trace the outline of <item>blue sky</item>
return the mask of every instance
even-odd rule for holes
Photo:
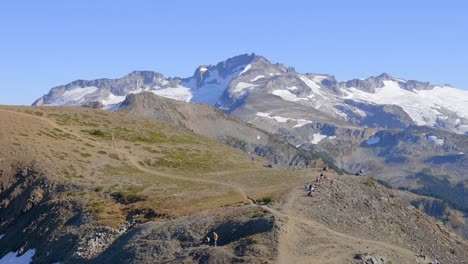
[[[0,2],[0,104],[30,104],[36,99],[49,91],[51,87],[67,83],[77,79],[113,78],[120,77],[134,70],[153,70],[168,76],[190,76],[199,64],[213,64],[238,54],[255,52],[266,57],[271,61],[293,66],[300,72],[312,72],[333,74],[340,80],[365,77],[385,72],[401,78],[428,81],[438,84],[450,84],[459,88],[468,89],[468,4],[463,1],[399,1],[347,1],[306,1],[255,1],[251,0],[229,1],[183,1],[117,0],[33,1],[12,0]]]

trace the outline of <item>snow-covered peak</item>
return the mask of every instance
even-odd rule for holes
[[[149,71],[136,71],[118,79],[79,80],[63,86],[54,87],[49,93],[36,101],[33,105],[90,105],[94,107],[100,106],[106,109],[116,109],[128,94],[148,91],[158,95],[179,100],[212,104],[230,113],[243,105],[251,95],[257,98],[264,98],[267,94],[274,100],[282,100],[289,104],[294,103],[300,105],[300,109],[308,108],[323,112],[329,116],[363,126],[391,128],[403,128],[413,124],[441,127],[460,133],[468,132],[468,92],[445,86],[437,86],[424,82],[400,79],[385,73],[378,76],[341,82],[337,81],[334,76],[325,74],[299,74],[291,67],[280,64],[273,64],[263,57],[253,54],[243,54],[212,65],[202,65],[197,68],[192,76],[185,78],[166,78],[161,74]]]

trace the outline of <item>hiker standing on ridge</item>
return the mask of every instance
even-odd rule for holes
[[[218,234],[215,232],[213,232],[214,246],[217,247]]]

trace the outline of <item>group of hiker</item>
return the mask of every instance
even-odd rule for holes
[[[334,180],[327,176],[326,176],[325,172],[329,171],[327,167],[324,167],[322,170],[321,174],[315,179],[314,183],[305,183],[304,188],[309,193],[306,195],[310,197],[314,194],[312,193],[318,192],[319,185],[320,186],[321,186],[325,183],[329,183],[330,185],[334,184]]]
[[[217,241],[219,237],[217,233],[215,232],[212,233],[213,239],[213,244],[211,244],[211,240],[210,236],[207,236],[204,240],[204,244],[209,245],[207,246],[213,245],[215,248],[217,245]]]

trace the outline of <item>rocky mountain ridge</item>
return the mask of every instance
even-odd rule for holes
[[[145,92],[138,94],[129,94],[117,111],[153,119],[175,126],[187,129],[194,132],[208,137],[234,147],[239,148],[246,152],[261,156],[269,160],[274,164],[296,167],[304,167],[314,159],[316,158],[305,152],[303,152],[272,134],[261,130],[249,124],[230,117],[210,105],[204,104],[191,104],[158,96],[149,92]]]
[[[198,67],[192,76],[187,78],[166,78],[161,74],[148,71],[132,73],[122,78],[113,80],[105,79],[90,81],[76,81],[64,86],[53,87],[50,92],[36,101],[33,105],[81,105],[96,102],[108,109],[116,109],[128,94],[149,91],[162,96],[185,101],[207,103],[216,106],[226,112],[233,112],[254,94],[270,95],[319,111],[336,119],[343,120],[361,126],[388,128],[406,128],[409,124],[418,125],[426,125],[461,133],[468,131],[468,115],[463,107],[468,101],[467,92],[446,86],[433,85],[426,82],[399,79],[384,73],[376,77],[339,82],[332,75],[318,74],[299,74],[291,67],[287,67],[281,64],[273,64],[263,57],[253,54],[234,57],[214,65]],[[399,124],[393,124],[387,120],[381,121],[374,117],[382,113],[401,120]],[[438,96],[445,96],[446,100],[438,100]]]

